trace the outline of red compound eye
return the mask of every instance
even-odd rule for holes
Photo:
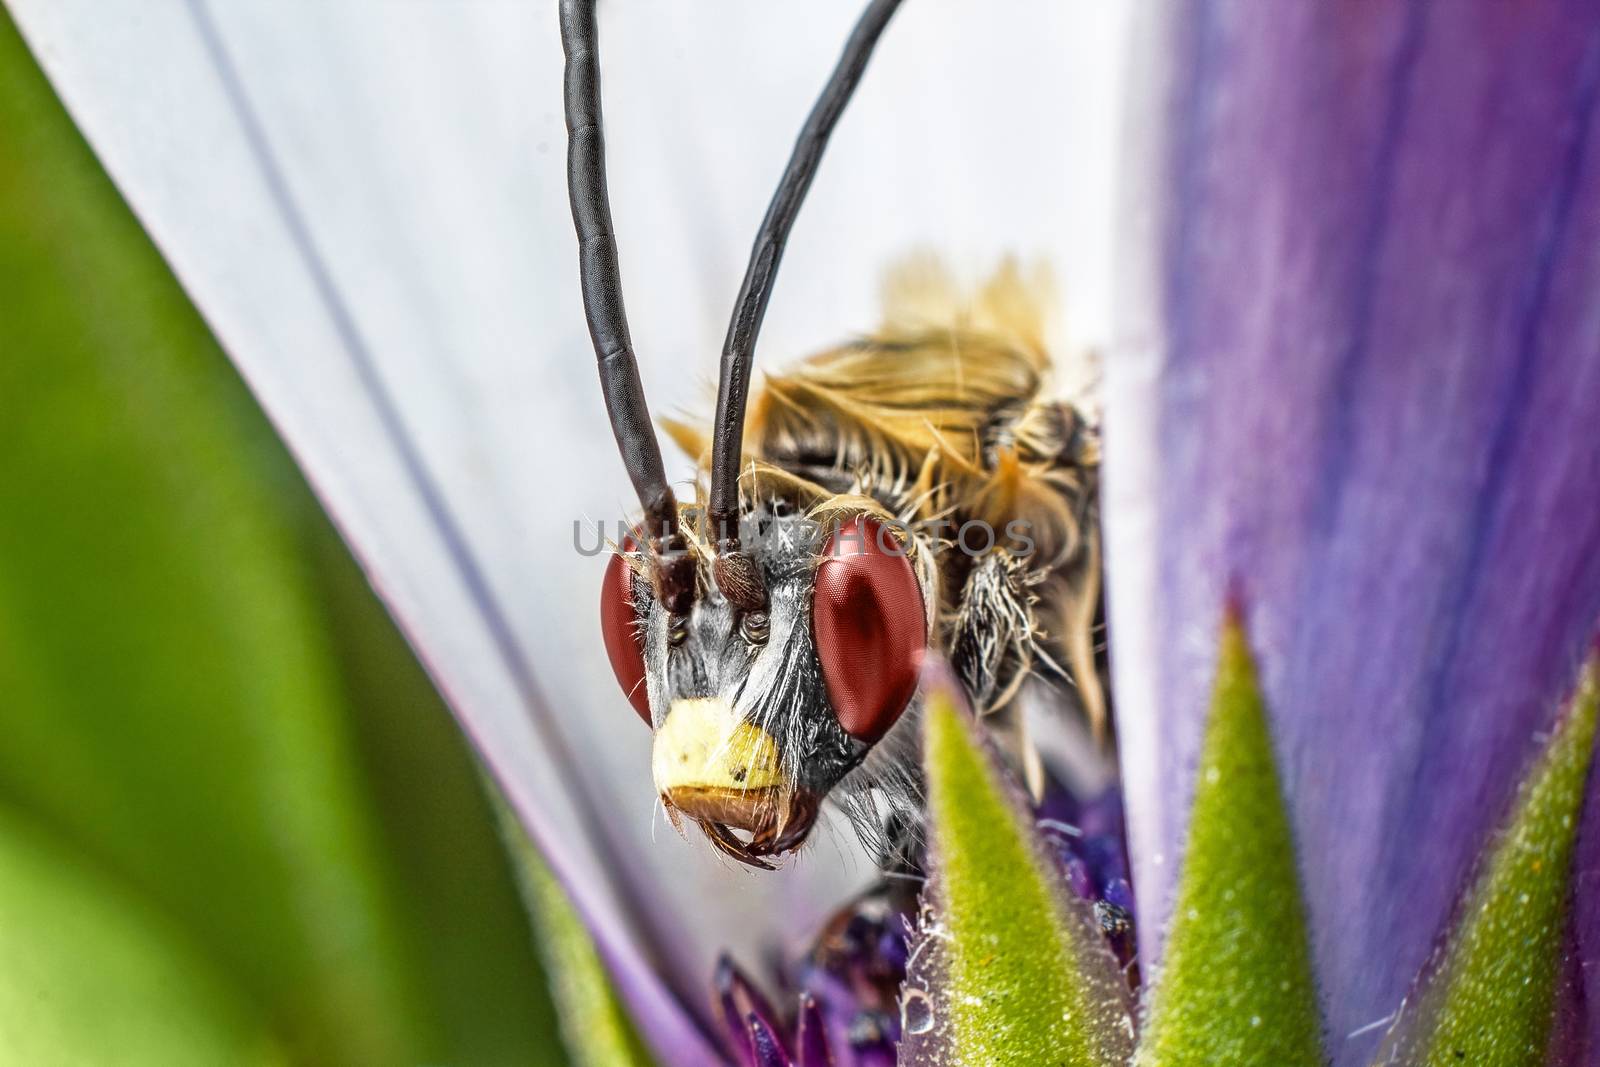
[[[633,578],[627,562],[621,554],[614,554],[608,564],[603,581],[600,608],[601,629],[607,653],[616,678],[635,709],[647,726],[652,723],[643,657],[643,640],[637,624],[637,614],[632,595]],[[635,549],[631,539],[625,539],[622,547],[626,552]]]
[[[906,551],[893,532],[872,518],[858,517],[840,527],[830,538],[814,580],[812,607],[813,636],[829,697],[842,728],[851,736],[874,743],[895,723],[915,692],[928,633],[921,590]]]

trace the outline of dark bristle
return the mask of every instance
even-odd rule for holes
[[[733,531],[731,549],[737,552],[738,483],[745,412],[755,344],[771,294],[772,285],[792,226],[811,184],[832,131],[857,86],[879,37],[901,0],[872,0],[856,25],[831,76],[808,117],[757,236],[735,306],[722,355],[712,451],[711,478],[708,512],[713,529]]]
[[[652,425],[627,324],[607,187],[594,0],[562,0],[559,7],[561,36],[565,57],[564,92],[568,145],[568,188],[578,245],[580,280],[588,328],[596,356],[606,407],[621,456],[642,506],[655,561],[657,593],[674,613],[686,613],[694,597],[693,566],[678,556],[685,548],[678,526],[677,504],[667,479]]]

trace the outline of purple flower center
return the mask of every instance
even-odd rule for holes
[[[794,1004],[793,1012],[779,1013],[744,972],[725,957],[717,968],[715,1006],[728,1048],[741,1067],[893,1067],[903,1024],[900,994],[907,973],[909,932],[914,922],[922,880],[915,871],[891,873],[830,917],[805,957],[773,968],[779,1003]],[[1040,846],[1055,863],[1065,889],[1094,906],[1095,915],[1133,990],[1140,982],[1136,958],[1135,911],[1120,791],[1116,786],[1085,802],[1053,780],[1034,812]]]

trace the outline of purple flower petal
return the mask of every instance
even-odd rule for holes
[[[800,1009],[797,1027],[796,1048],[796,1067],[836,1067],[830,1052],[827,1032],[817,1003],[811,995],[802,993],[800,997]]]
[[[1162,205],[1132,245],[1155,253],[1130,271],[1134,310],[1125,349],[1108,362],[1107,483],[1111,616],[1124,764],[1145,959],[1154,960],[1177,866],[1220,617],[1231,585],[1247,606],[1298,836],[1319,976],[1336,1064],[1360,1063],[1380,1030],[1345,1038],[1394,1011],[1572,677],[1600,616],[1600,141],[1594,104],[1600,79],[1600,23],[1585,4],[1283,4],[1190,0],[1155,34],[1173,59],[1134,125],[1157,129],[1133,203]]]
[[[715,1007],[730,1047],[739,1063],[745,1067],[760,1063],[760,1051],[757,1047],[750,1019],[758,1019],[764,1029],[778,1036],[782,1033],[778,1016],[767,999],[730,958],[725,955],[719,959],[714,976]]]
[[[753,1010],[744,1018],[751,1051],[750,1067],[791,1067],[791,1061],[781,1039],[770,1023]]]
[[[800,1024],[822,1028],[813,1040],[824,1041],[840,1067],[858,1063],[864,1046],[869,1057],[893,1046],[900,1036],[898,999],[908,963],[907,929],[916,909],[916,898],[906,884],[892,879],[869,890],[842,908],[823,928],[816,942],[795,969],[803,1003],[811,1003],[816,1014],[809,1025],[803,1013]]]

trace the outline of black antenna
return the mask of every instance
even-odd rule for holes
[[[755,344],[770,297],[772,286],[791,228],[817,170],[828,139],[860,79],[881,34],[901,0],[873,0],[858,21],[829,80],[806,121],[756,239],[731,320],[722,355],[712,451],[708,516],[718,544],[714,573],[718,587],[729,600],[745,610],[764,610],[766,597],[755,564],[740,551],[738,482],[745,411]]]
[[[694,567],[678,525],[677,503],[666,476],[639,375],[626,318],[607,186],[593,0],[561,0],[559,10],[562,43],[565,56],[564,92],[568,145],[568,186],[579,251],[580,279],[588,327],[596,355],[605,402],[620,454],[644,510],[654,567],[657,598],[672,615],[688,613],[694,594]]]

